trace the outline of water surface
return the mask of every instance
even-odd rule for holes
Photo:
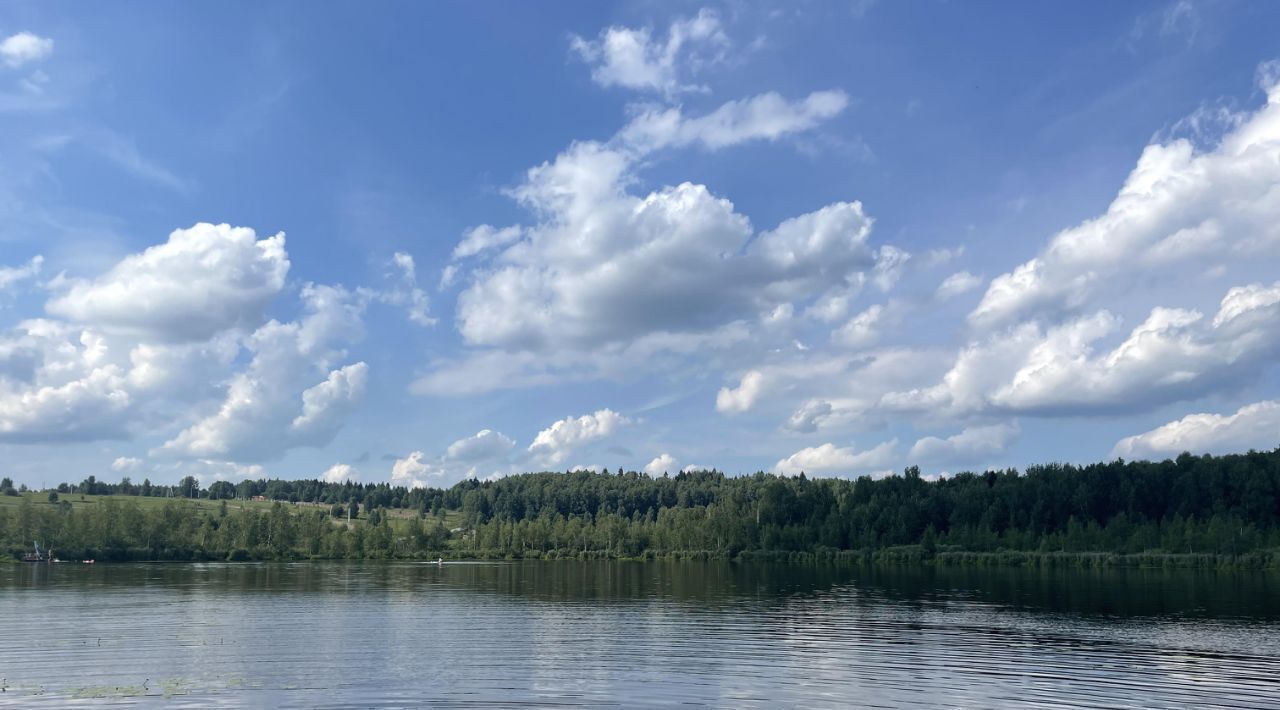
[[[607,706],[696,704],[729,707],[1280,707],[1280,575],[1148,570],[1071,570],[883,568],[713,563],[557,562],[425,564],[386,563],[54,565],[0,566],[0,707],[132,706],[233,707]]]

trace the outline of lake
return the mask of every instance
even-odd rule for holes
[[[1280,574],[1202,571],[851,567],[816,565],[546,561],[542,562],[362,563],[0,565],[0,707],[134,706],[197,707],[644,706],[691,704],[727,707],[1280,707]]]

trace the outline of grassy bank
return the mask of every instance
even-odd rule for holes
[[[148,497],[128,495],[94,495],[75,493],[59,494],[57,503],[48,501],[48,492],[27,491],[16,496],[0,496],[0,509],[6,508],[17,509],[25,500],[36,506],[55,506],[65,503],[75,510],[81,510],[101,506],[105,501],[126,502],[133,503],[145,510],[156,510],[171,502],[178,500],[191,504],[195,510],[204,513],[215,512],[220,509],[222,501],[205,499],[178,499],[162,497]],[[250,510],[269,511],[272,505],[272,501],[227,500],[227,505],[233,510]]]
[[[183,503],[200,515],[221,514],[224,502],[228,511],[247,511],[270,512],[277,501],[229,499],[224,501],[204,498],[183,498],[149,497],[113,494],[109,495],[93,495],[76,493],[60,494],[56,502],[49,502],[47,492],[28,491],[14,496],[0,496],[0,509],[17,510],[26,500],[33,506],[51,508],[64,505],[75,511],[82,511],[98,508],[109,502],[133,504],[146,511],[157,511],[174,502]],[[281,502],[285,509],[296,515],[317,510],[329,512],[333,506],[327,504],[304,502]],[[418,517],[418,511],[403,509],[384,509],[380,512],[392,519],[392,524]],[[442,519],[445,527],[456,528],[463,525],[463,516],[459,510],[444,510]]]

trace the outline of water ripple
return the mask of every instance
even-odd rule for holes
[[[5,677],[0,707],[277,707],[322,708],[619,706],[821,707],[1280,708],[1280,632],[1274,579],[1185,576],[1053,577],[1014,571],[985,576],[731,565],[524,563],[433,566],[404,564],[152,565],[22,567],[0,570],[0,673]],[[1062,593],[1084,583],[1094,596]],[[1149,593],[1147,602],[1111,598]],[[1223,605],[1223,584],[1236,603]]]

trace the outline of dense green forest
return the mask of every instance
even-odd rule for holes
[[[1280,451],[1221,456],[1184,456],[1160,462],[1112,462],[1081,466],[1055,464],[927,479],[915,468],[884,479],[816,479],[765,474],[732,477],[710,470],[654,478],[638,472],[531,473],[483,482],[469,479],[446,489],[403,489],[386,485],[272,480],[217,482],[204,489],[191,477],[174,486],[99,482],[92,477],[0,507],[0,547],[16,555],[36,541],[65,558],[131,559],[427,558],[444,557],[794,557],[899,560],[1190,564],[1280,566]],[[93,506],[74,502],[85,496],[99,497]],[[6,478],[0,489],[18,495]]]

